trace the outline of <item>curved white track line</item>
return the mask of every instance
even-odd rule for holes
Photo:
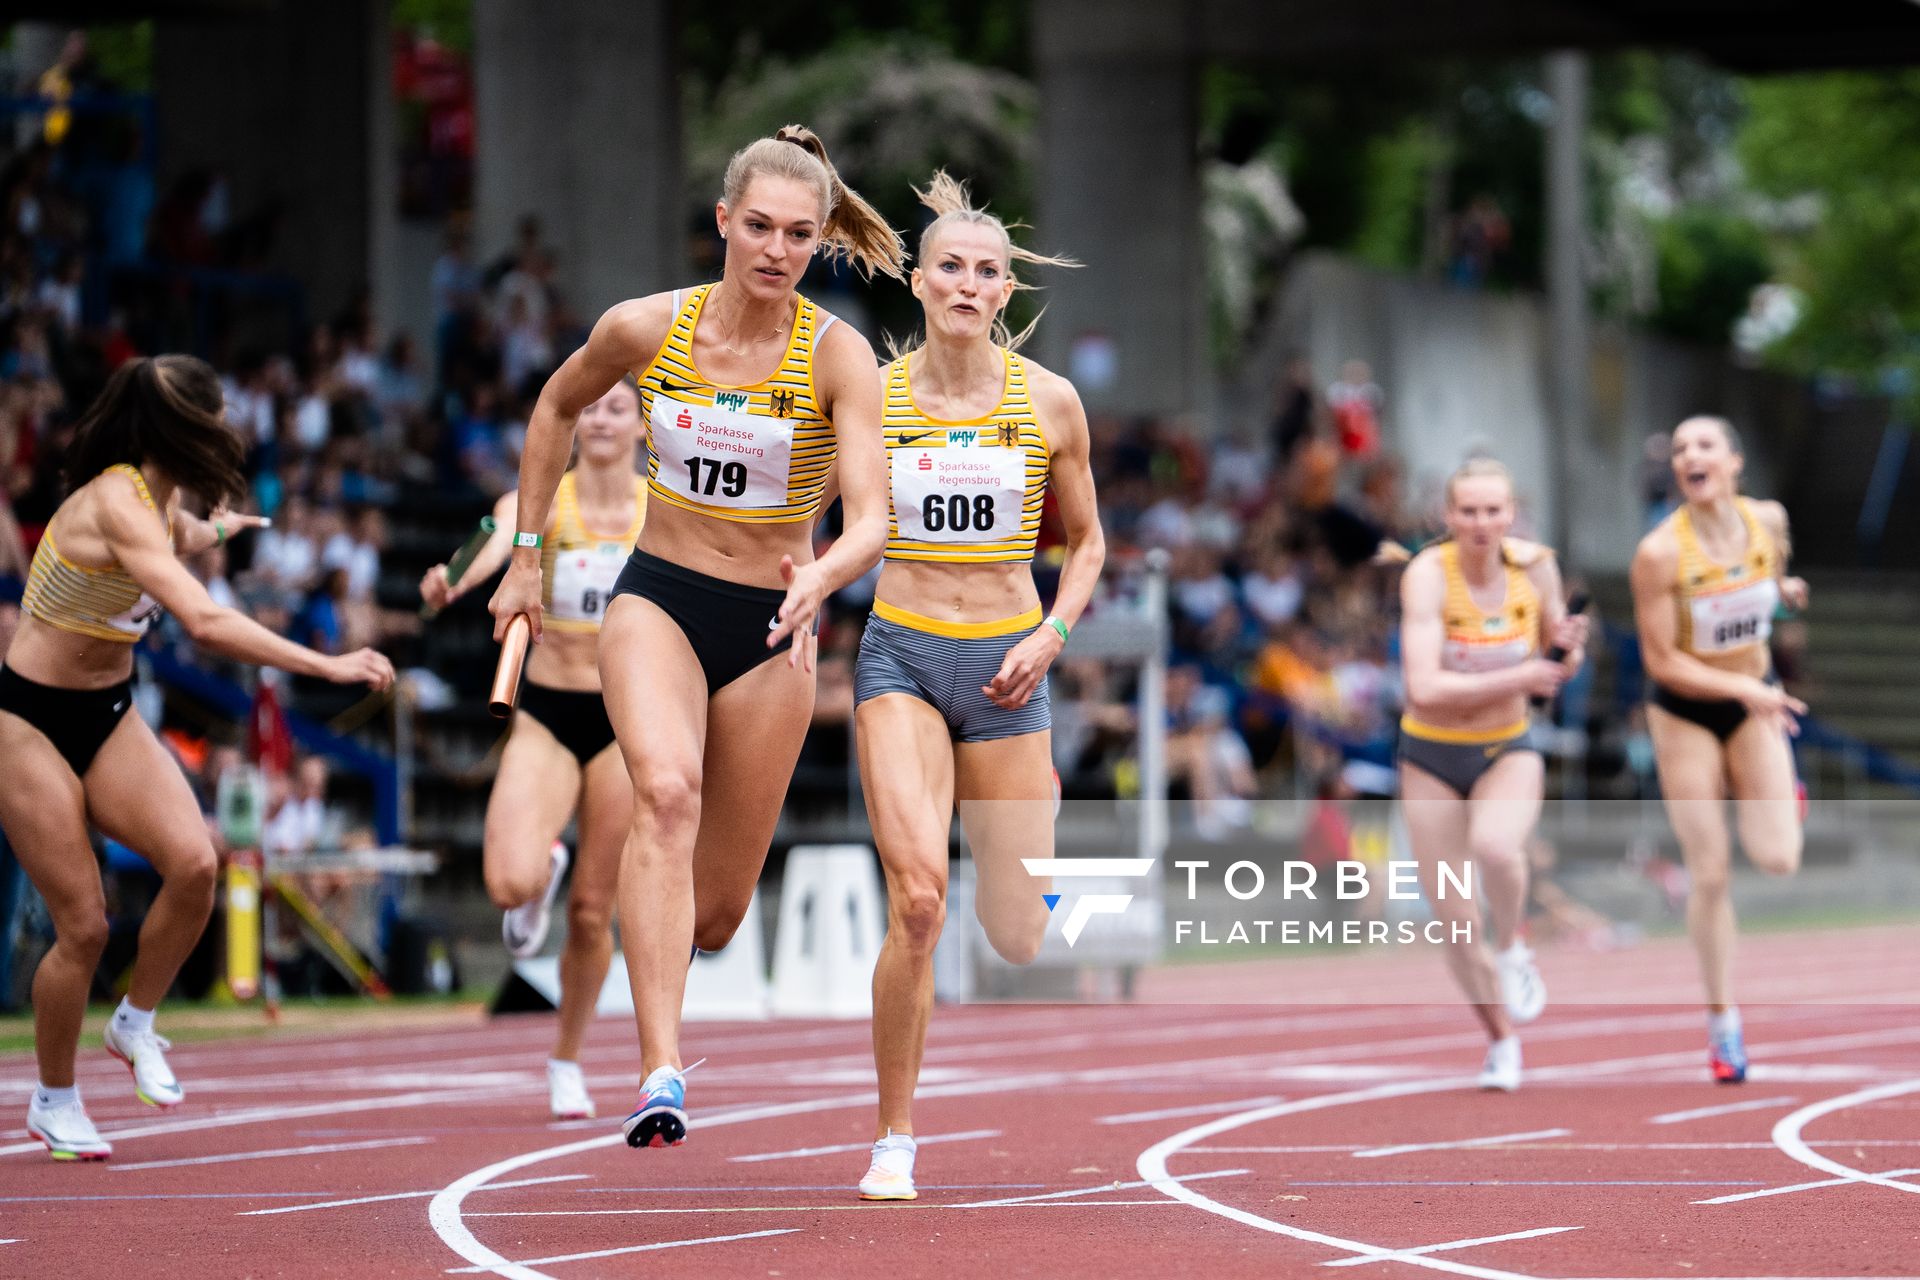
[[[1368,1257],[1391,1258],[1394,1262],[1487,1280],[1534,1280],[1525,1274],[1477,1266],[1432,1256],[1408,1254],[1402,1249],[1371,1244],[1283,1224],[1214,1200],[1187,1184],[1173,1179],[1166,1160],[1186,1147],[1228,1131],[1270,1119],[1340,1106],[1471,1087],[1473,1077],[1455,1077],[1432,1080],[1400,1082],[1377,1087],[1281,1103],[1228,1116],[1177,1133],[1143,1152],[1135,1164],[1142,1178],[1159,1192],[1193,1206],[1258,1229]]]
[[[1776,1123],[1771,1134],[1774,1145],[1793,1160],[1848,1181],[1868,1183],[1920,1195],[1920,1184],[1857,1170],[1816,1152],[1800,1137],[1804,1127],[1813,1120],[1836,1111],[1920,1091],[1920,1078],[1886,1084],[1830,1098],[1797,1110]]]

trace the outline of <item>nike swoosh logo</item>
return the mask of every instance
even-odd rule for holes
[[[945,434],[944,430],[930,430],[911,435],[901,435],[898,442],[902,444],[912,444],[931,436]]]
[[[668,393],[696,392],[703,389],[688,385],[673,384],[663,380],[659,384],[661,391]]]

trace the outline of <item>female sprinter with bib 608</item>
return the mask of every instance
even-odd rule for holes
[[[795,291],[814,252],[844,253],[864,269],[901,272],[899,235],[838,179],[813,133],[790,126],[741,150],[731,160],[715,215],[727,249],[721,282],[619,304],[600,318],[589,340],[549,380],[530,423],[523,457],[514,559],[492,603],[499,635],[515,614],[527,614],[538,639],[542,612],[541,535],[579,411],[636,370],[649,434],[649,517],[606,613],[600,652],[606,703],[633,786],[633,816],[617,895],[645,1074],[639,1104],[622,1126],[631,1146],[677,1145],[687,1130],[678,1025],[690,949],[724,947],[747,911],[810,719],[813,698],[812,627],[825,598],[876,563],[886,537],[880,373],[867,341]],[[844,532],[825,555],[812,559],[812,535],[831,470],[845,504]]]
[[[33,559],[22,603],[23,617],[0,669],[0,752],[7,778],[0,790],[0,825],[51,913],[57,939],[36,970],[32,991],[39,1084],[28,1105],[28,1129],[59,1159],[105,1159],[111,1150],[88,1118],[74,1082],[75,1058],[91,979],[108,940],[103,884],[89,845],[88,823],[147,857],[163,880],[144,922],[128,992],[105,1029],[105,1048],[130,1066],[138,1098],[154,1106],[176,1106],[184,1097],[153,1027],[154,1012],[207,923],[214,901],[217,862],[200,809],[181,770],[145,723],[130,712],[133,648],[161,607],[172,612],[198,645],[232,658],[343,683],[392,684],[392,664],[370,649],[331,657],[286,640],[233,610],[217,606],[178,558],[221,544],[234,529],[262,523],[223,509],[246,492],[243,442],[222,420],[222,392],[214,370],[191,356],[131,360],[116,371],[78,429],[66,469],[74,490],[55,513]],[[182,493],[194,494],[216,508],[205,522],[176,508]]]
[[[1001,315],[1016,289],[1012,263],[1074,265],[1014,247],[1001,220],[971,206],[966,188],[941,172],[920,199],[938,215],[922,234],[910,286],[924,308],[925,339],[886,368],[885,428],[892,512],[883,568],[856,664],[856,739],[867,806],[888,888],[889,926],[875,970],[873,1038],[880,1093],[877,1136],[859,1194],[869,1200],[914,1200],[912,1108],[932,1003],[932,953],[944,923],[949,840],[956,799],[979,873],[977,912],[992,946],[1011,963],[1029,963],[1038,952],[1047,925],[1046,883],[1027,874],[1019,859],[1052,856],[1054,799],[1047,673],[1092,594],[1104,560],[1084,411],[1070,382],[1021,357]],[[1049,483],[1057,496],[1068,544],[1053,612],[1044,619],[1030,566]]]
[[[611,959],[613,901],[631,815],[631,787],[600,692],[598,639],[606,606],[643,525],[647,494],[634,457],[640,428],[639,391],[624,379],[578,414],[576,465],[562,476],[542,534],[542,603],[550,639],[531,654],[513,725],[488,802],[483,857],[488,893],[504,911],[502,933],[509,951],[518,958],[537,954],[543,946],[569,854],[557,837],[578,808],[579,848],[567,904],[568,928],[560,963],[561,999],[555,1046],[547,1065],[550,1112],[557,1119],[589,1118],[595,1111],[577,1058]],[[518,495],[509,491],[495,506],[496,531],[457,586],[449,588],[445,565],[434,565],[421,582],[422,599],[437,609],[488,578],[510,558]]]
[[[1641,541],[1630,569],[1637,627],[1651,692],[1647,716],[1663,798],[1690,877],[1687,916],[1709,1003],[1709,1068],[1716,1082],[1744,1081],[1748,1063],[1738,1009],[1731,1002],[1729,973],[1736,926],[1730,894],[1731,848],[1723,803],[1735,799],[1740,840],[1751,863],[1768,874],[1791,875],[1799,865],[1803,838],[1798,789],[1789,740],[1807,706],[1783,691],[1772,676],[1769,644],[1773,614],[1782,602],[1801,609],[1809,596],[1804,581],[1784,575],[1790,548],[1786,513],[1778,502],[1749,500],[1737,492],[1745,458],[1732,425],[1716,417],[1694,417],[1680,423],[1672,435],[1672,466],[1684,503]]]
[[[1544,791],[1543,759],[1531,738],[1529,698],[1550,698],[1583,661],[1588,619],[1566,615],[1557,565],[1549,548],[1507,537],[1516,513],[1511,476],[1497,460],[1471,459],[1451,477],[1446,487],[1448,537],[1412,558],[1402,581],[1402,641],[1407,703],[1399,749],[1403,811],[1425,894],[1438,922],[1474,929],[1471,941],[1448,938],[1445,955],[1456,980],[1488,1032],[1490,1046],[1478,1081],[1482,1088],[1512,1091],[1521,1083],[1521,1052],[1513,1027],[1540,1015],[1546,992],[1529,951],[1516,937],[1527,896],[1526,841],[1541,813]],[[1485,909],[1444,890],[1439,865],[1457,866],[1469,858]],[[1566,652],[1562,662],[1539,656],[1548,645]]]

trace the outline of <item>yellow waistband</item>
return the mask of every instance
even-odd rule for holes
[[[932,634],[961,639],[989,638],[1039,626],[1043,618],[1041,607],[1037,605],[1025,613],[991,621],[974,623],[949,621],[931,618],[897,607],[876,599],[872,607],[874,615],[893,624]]]
[[[1525,718],[1503,727],[1489,730],[1454,730],[1431,725],[1417,719],[1412,714],[1404,714],[1400,723],[1402,732],[1425,740],[1452,745],[1480,745],[1517,738],[1530,730],[1530,720]]]

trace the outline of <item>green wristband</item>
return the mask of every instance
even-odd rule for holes
[[[521,531],[515,534],[513,541],[514,547],[537,548],[542,547],[543,539],[541,534]]]
[[[221,547],[227,539],[228,534],[223,522],[214,521],[213,526],[216,533],[216,537],[213,547]]]
[[[1049,615],[1044,620],[1044,624],[1052,627],[1059,635],[1064,645],[1069,640],[1070,628],[1061,619],[1054,615]]]

